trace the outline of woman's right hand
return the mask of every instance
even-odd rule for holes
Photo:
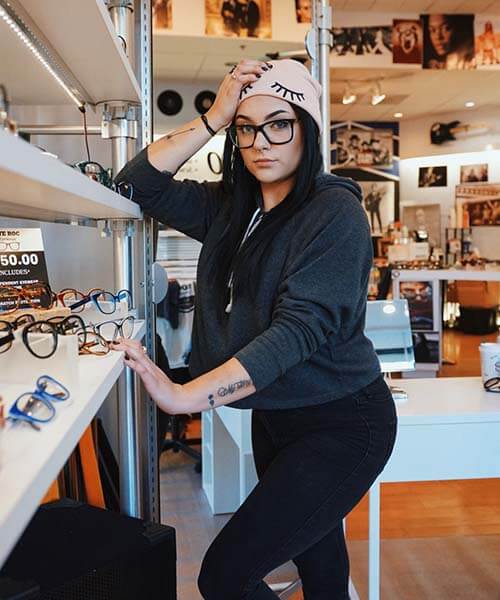
[[[258,80],[262,73],[272,68],[272,65],[261,61],[245,59],[238,63],[236,67],[224,77],[217,93],[216,99],[211,107],[207,112],[207,118],[212,127],[219,129],[227,125],[232,121],[239,103],[241,91],[244,86]]]

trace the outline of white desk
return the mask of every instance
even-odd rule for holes
[[[371,488],[369,494],[369,600],[379,600],[380,593],[380,483],[388,482],[425,481],[500,477],[500,395],[483,391],[480,377],[398,380],[396,384],[406,390],[409,396],[408,401],[397,405],[399,422],[397,438],[393,453],[383,472]]]
[[[379,600],[380,538],[380,484],[386,482],[422,481],[500,477],[500,395],[483,392],[480,377],[434,379],[398,380],[397,385],[408,391],[408,402],[397,404],[399,427],[394,451],[384,471],[370,490],[369,524],[369,600]],[[253,463],[250,433],[251,411],[240,411],[225,407],[203,413],[203,487],[214,513],[234,512],[254,487],[257,480]]]

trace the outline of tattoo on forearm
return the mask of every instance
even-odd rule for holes
[[[233,393],[240,389],[248,387],[252,384],[251,380],[240,380],[240,381],[230,384],[226,387],[220,387],[217,392],[219,397],[224,397]]]
[[[215,404],[214,398],[212,393],[208,397],[210,407],[213,408]]]
[[[163,137],[166,139],[170,139],[173,137],[181,134],[190,132],[195,130],[195,128],[193,127],[186,130],[179,131],[175,131]]]

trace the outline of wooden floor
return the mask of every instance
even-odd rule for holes
[[[500,600],[500,480],[468,480],[464,481],[383,484],[381,491],[382,514],[381,521],[382,549],[382,600]],[[194,471],[192,458],[168,452],[162,456],[161,469],[162,521],[176,527],[178,538],[178,600],[201,600],[196,583],[199,566],[207,546],[231,515],[213,516],[201,488],[201,476]],[[362,600],[366,598],[368,519],[368,503],[365,497],[347,518],[347,535],[353,580]],[[496,336],[467,336],[454,331],[446,331],[444,338],[444,356],[457,364],[444,366],[439,376],[466,376],[479,374],[478,344],[482,341],[494,341]],[[288,581],[296,575],[294,564],[290,563],[269,575],[268,581]],[[192,431],[193,437],[200,435],[195,421]],[[302,600],[302,594],[297,593],[292,600]]]

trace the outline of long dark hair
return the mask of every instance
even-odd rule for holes
[[[215,287],[217,300],[217,314],[222,320],[228,297],[227,286],[231,271],[233,274],[233,301],[237,299],[243,289],[250,291],[251,297],[255,299],[255,293],[258,286],[258,272],[267,250],[279,229],[306,204],[313,188],[315,178],[322,168],[322,159],[319,142],[319,129],[313,118],[305,111],[299,107],[293,106],[302,126],[303,138],[303,151],[300,163],[295,174],[296,178],[293,189],[284,200],[270,211],[238,252],[237,250],[251,217],[257,206],[256,199],[260,191],[260,185],[257,179],[245,168],[240,151],[233,146],[227,135],[223,155],[223,184],[227,197],[225,209],[228,214],[228,224],[210,257],[209,277]]]

